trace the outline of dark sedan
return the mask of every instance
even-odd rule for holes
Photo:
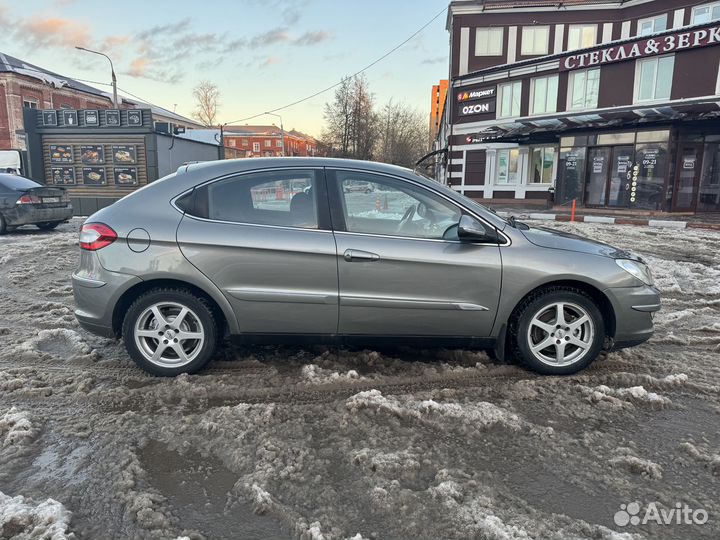
[[[49,230],[68,220],[74,213],[66,189],[59,187],[44,186],[32,180],[23,177],[10,174],[0,174],[0,235],[22,225],[32,224],[43,230]]]

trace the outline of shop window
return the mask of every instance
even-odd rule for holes
[[[548,49],[550,26],[530,26],[522,28],[522,41],[521,54],[525,56],[538,55],[543,55],[548,54]]]
[[[714,2],[703,5],[694,7],[692,13],[691,24],[702,24],[720,20],[720,2]]]
[[[508,184],[517,185],[519,182],[519,149],[505,149],[497,151],[497,167],[496,184]]]
[[[530,164],[530,173],[528,181],[529,184],[553,184],[554,176],[555,156],[556,152],[555,147],[532,148]]]
[[[570,110],[575,110],[592,109],[597,108],[599,94],[600,74],[601,70],[597,68],[578,71],[575,71],[570,74],[568,88],[568,103],[567,108]]]
[[[604,133],[598,134],[596,142],[597,145],[613,145],[630,144],[634,144],[636,135],[635,136],[635,132],[622,132],[618,133]]]
[[[37,109],[38,107],[38,102],[33,100],[23,100],[23,106],[24,108]]]
[[[531,97],[530,101],[531,107],[530,114],[534,115],[539,114],[543,114],[556,112],[557,108],[558,90],[558,75],[534,78],[531,82]]]
[[[720,145],[717,143],[710,143],[705,146],[702,170],[698,195],[697,206],[697,211],[720,211]]]
[[[498,89],[499,93],[500,109],[499,118],[516,117],[520,115],[520,108],[522,89],[522,83],[518,81],[516,82],[508,83],[499,85]]]
[[[674,55],[658,57],[640,60],[636,61],[635,92],[635,102],[651,101],[665,99],[669,99],[671,94],[672,82],[674,66]]]
[[[580,203],[583,195],[586,165],[586,147],[574,147],[562,148],[559,157],[558,192],[556,196],[556,203],[565,204],[575,199]]]
[[[668,143],[648,143],[636,145],[635,162],[639,168],[637,180],[637,184],[633,189],[631,201],[637,208],[652,210],[660,210],[665,198],[665,180],[668,169]]]
[[[476,28],[475,55],[477,56],[501,56],[503,52],[504,28]]]
[[[570,25],[568,32],[568,43],[567,50],[569,51],[591,47],[596,44],[597,34],[597,25]]]
[[[667,14],[660,15],[639,20],[637,34],[639,36],[645,36],[666,30],[667,28]]]

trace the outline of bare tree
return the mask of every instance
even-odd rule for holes
[[[379,114],[379,130],[376,147],[376,160],[412,168],[418,159],[427,152],[429,135],[427,122],[425,116],[419,111],[403,103],[396,103],[391,100],[383,108]]]
[[[220,102],[220,93],[216,84],[203,80],[193,89],[193,96],[196,102],[196,108],[192,115],[196,119],[204,125],[210,127],[215,125]]]
[[[332,154],[337,156],[361,159],[372,159],[373,150],[377,124],[377,116],[374,110],[374,99],[364,77],[344,78],[336,90],[333,101],[325,105],[324,115],[326,124],[322,137],[322,142],[325,146],[333,149]]]

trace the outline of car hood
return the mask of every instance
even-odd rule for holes
[[[579,235],[541,227],[531,227],[526,230],[520,230],[526,239],[536,246],[552,249],[558,249],[602,256],[618,259],[630,259],[639,261],[643,261],[637,254],[597,241],[589,239]]]

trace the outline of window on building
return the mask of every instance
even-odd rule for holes
[[[567,50],[576,50],[591,47],[596,44],[597,36],[597,25],[570,25],[568,32],[568,43]]]
[[[24,99],[23,102],[23,106],[24,108],[37,109],[38,107],[38,102],[34,100],[28,100]]]
[[[598,103],[600,76],[601,69],[597,68],[584,70],[575,71],[570,74],[568,88],[568,109],[573,110],[592,109],[597,107]]]
[[[255,152],[259,152],[260,150],[260,143],[258,142],[254,142],[253,145],[253,151]]]
[[[691,24],[702,24],[720,20],[720,2],[714,2],[699,6],[693,7],[692,13]]]
[[[276,146],[281,147],[282,145],[282,140],[280,139],[279,138],[276,142]]]
[[[518,81],[516,82],[502,84],[498,86],[500,106],[499,118],[508,117],[516,117],[520,115],[520,108],[522,89],[522,83]]]
[[[475,56],[501,56],[503,52],[504,28],[476,28]]]
[[[236,145],[236,143],[235,139],[228,139],[228,146],[233,147],[237,146]]]
[[[523,56],[536,55],[544,55],[548,53],[548,49],[550,26],[531,26],[522,28],[522,43],[521,52]]]
[[[272,145],[272,141],[268,139],[267,138],[264,142],[265,147],[271,147]]]
[[[497,155],[497,167],[496,184],[508,184],[517,185],[519,182],[519,149],[515,148],[516,149],[506,149],[498,150]]]
[[[635,101],[639,102],[665,99],[669,99],[671,94],[674,65],[674,55],[658,57],[639,60],[636,62],[635,91]]]
[[[248,139],[242,139],[241,141],[241,145],[244,147],[248,146]]]
[[[540,77],[532,79],[531,84],[530,114],[543,114],[556,112],[557,108],[558,90],[558,75],[552,75],[554,76]]]
[[[65,104],[61,104],[60,108],[63,109],[72,109],[73,107],[71,105]]]
[[[637,34],[639,36],[645,36],[666,30],[667,28],[667,14],[664,14],[639,20]]]
[[[530,172],[528,182],[530,184],[551,184],[554,180],[554,173],[556,149],[553,147],[532,148],[530,164]]]

